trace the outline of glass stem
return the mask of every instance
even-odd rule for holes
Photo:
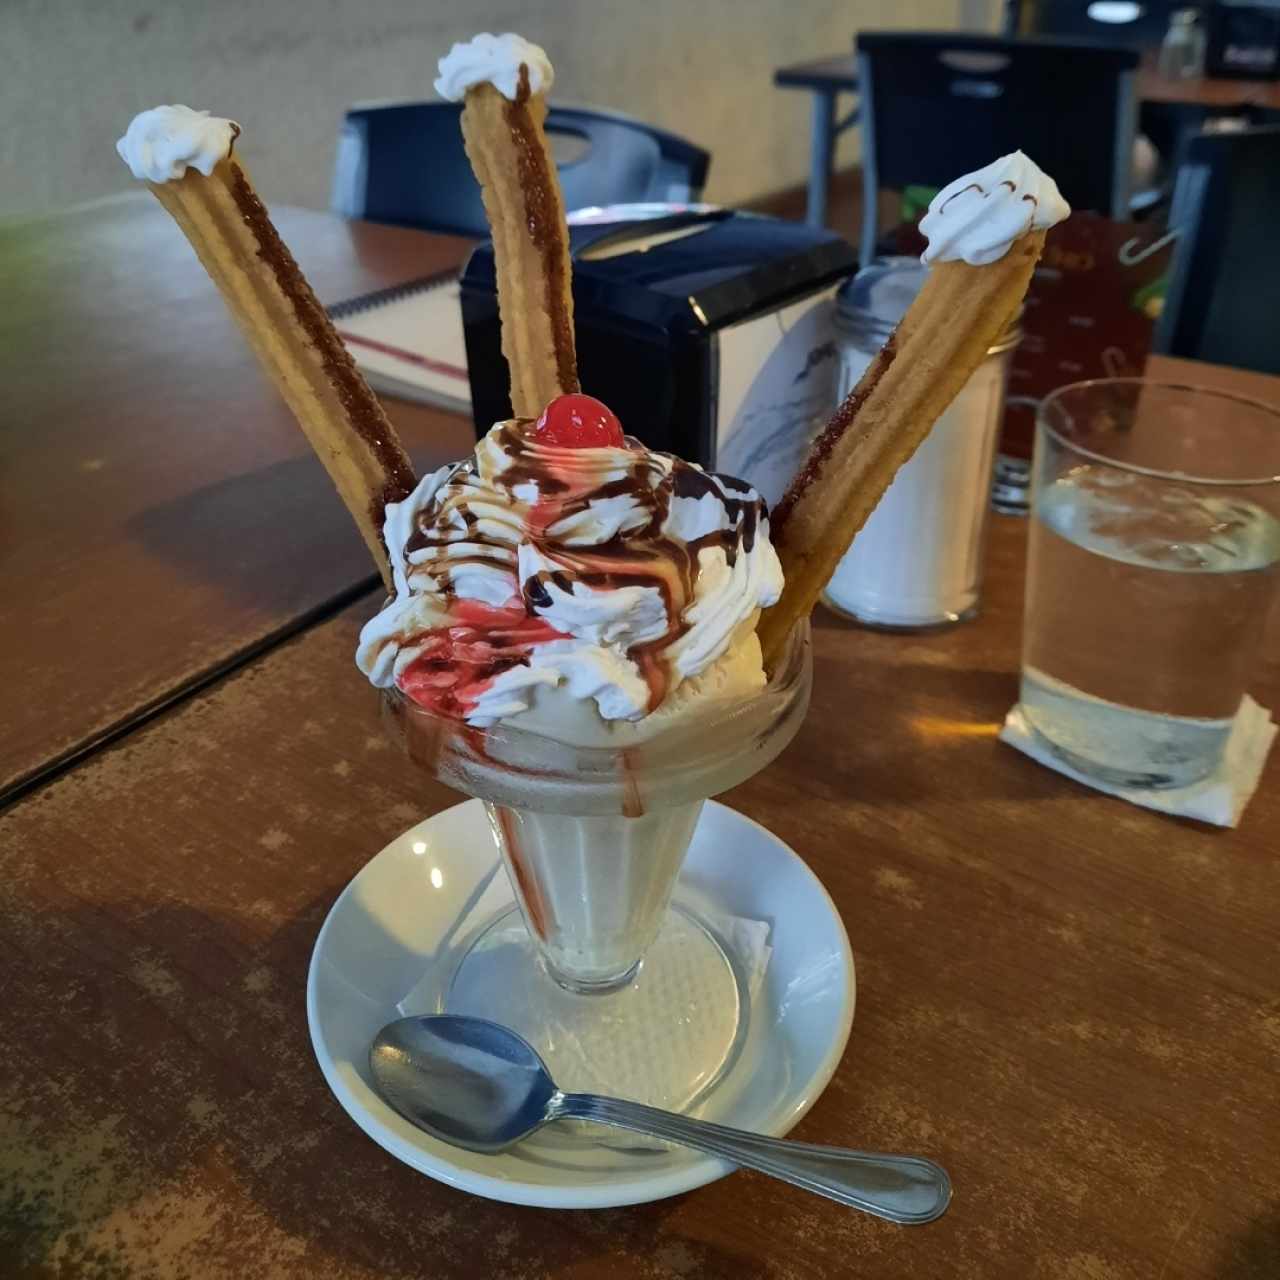
[[[703,804],[700,800],[631,817],[622,815],[586,816],[539,812],[486,803],[486,810],[526,926],[553,978],[564,987],[580,994],[616,990],[633,979],[645,952],[658,933]]]

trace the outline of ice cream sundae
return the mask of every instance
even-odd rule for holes
[[[655,937],[704,800],[758,772],[792,739],[809,696],[808,616],[825,582],[894,475],[970,375],[1020,302],[1049,226],[1066,212],[1053,184],[1020,153],[951,185],[930,208],[931,278],[886,346],[818,439],[772,519],[751,486],[648,449],[580,385],[574,336],[570,254],[560,186],[543,127],[554,72],[544,50],[510,34],[476,36],[441,59],[437,90],[462,104],[461,126],[493,233],[501,322],[514,417],[491,427],[470,457],[417,481],[391,427],[269,218],[236,151],[240,126],[184,107],[161,107],[136,117],[117,147],[182,228],[338,486],[384,578],[388,597],[362,630],[356,662],[381,693],[395,732],[426,770],[484,801],[535,951],[564,989],[597,992],[626,986]]]

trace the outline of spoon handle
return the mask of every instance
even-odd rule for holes
[[[948,1174],[932,1160],[911,1156],[871,1153],[773,1138],[694,1119],[636,1103],[589,1094],[561,1094],[553,1104],[554,1117],[585,1119],[607,1124],[687,1146],[768,1175],[874,1215],[900,1224],[922,1224],[938,1218],[947,1208],[952,1193]]]

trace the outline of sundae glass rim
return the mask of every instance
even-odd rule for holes
[[[781,657],[759,692],[721,700],[712,698],[650,736],[618,745],[578,746],[535,731],[499,724],[483,729],[423,707],[396,688],[382,690],[383,718],[417,764],[448,785],[487,801],[512,807],[583,814],[625,813],[629,816],[719,794],[748,779],[771,762],[790,742],[807,712],[812,682],[812,650],[808,617],[794,626]]]
[[[419,722],[435,722],[444,731],[453,731],[465,736],[483,737],[490,744],[501,741],[532,747],[540,743],[562,749],[568,748],[578,755],[602,760],[640,749],[647,751],[685,736],[687,732],[686,719],[695,719],[699,732],[705,732],[709,723],[717,726],[733,722],[747,708],[756,706],[763,700],[788,696],[796,691],[806,675],[810,656],[810,623],[806,616],[793,627],[780,660],[768,674],[765,686],[754,693],[720,699],[712,699],[692,717],[682,717],[675,723],[649,736],[625,745],[581,746],[567,743],[549,734],[500,722],[486,728],[468,725],[466,721],[434,711],[417,702],[394,685],[379,691],[385,701]]]

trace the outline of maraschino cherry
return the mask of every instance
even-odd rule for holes
[[[627,447],[620,420],[601,401],[582,393],[572,393],[559,396],[550,402],[536,422],[534,429],[535,438],[541,443],[562,447],[581,448]]]

